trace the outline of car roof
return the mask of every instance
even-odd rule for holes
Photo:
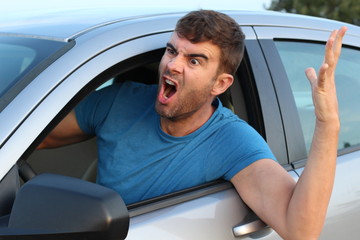
[[[117,5],[105,5],[98,8],[89,7],[62,9],[46,9],[35,11],[22,11],[12,15],[4,15],[0,16],[0,36],[8,35],[25,36],[29,37],[50,39],[62,41],[67,41],[93,29],[98,28],[120,22],[143,19],[145,21],[149,18],[162,15],[167,16],[179,17],[192,10],[187,8],[181,9],[167,8],[163,7],[146,9],[142,8],[129,8],[119,4]],[[229,10],[215,9],[224,12],[232,16],[242,25],[261,26],[273,26],[294,27],[331,30],[345,24],[323,18],[316,18],[308,16],[270,11],[263,11]],[[356,29],[357,35],[360,35],[360,31]],[[356,27],[348,24],[350,28]]]

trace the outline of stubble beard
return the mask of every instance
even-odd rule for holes
[[[212,87],[212,85],[210,84],[203,89],[199,90],[191,90],[184,94],[183,92],[177,93],[178,95],[176,101],[171,108],[167,106],[164,106],[156,100],[156,110],[159,115],[163,118],[173,121],[177,121],[188,117],[192,115],[196,112],[207,103],[209,98]]]

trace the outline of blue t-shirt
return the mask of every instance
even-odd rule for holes
[[[226,108],[217,100],[217,108],[213,115],[204,125],[194,132],[184,137],[174,137],[163,132],[160,126],[160,117],[155,110],[155,102],[158,86],[129,82],[108,87],[94,93],[81,102],[76,109],[76,115],[80,128],[86,133],[96,135],[99,152],[98,175],[97,182],[119,192],[127,204],[187,188],[221,178],[229,180],[238,172],[258,159],[268,158],[275,159],[264,139],[250,126]]]

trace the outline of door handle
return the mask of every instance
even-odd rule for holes
[[[240,224],[234,227],[233,228],[233,233],[235,237],[243,237],[247,235],[251,234],[264,229],[269,227],[269,226],[259,219],[255,219],[249,222]]]

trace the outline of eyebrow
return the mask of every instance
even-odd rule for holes
[[[204,55],[206,54],[201,54],[193,53],[191,54],[185,54],[186,57],[199,57],[204,59],[207,60],[209,59],[208,56]],[[167,43],[167,45],[165,45],[173,50],[177,53],[178,53],[177,49],[170,43]]]

